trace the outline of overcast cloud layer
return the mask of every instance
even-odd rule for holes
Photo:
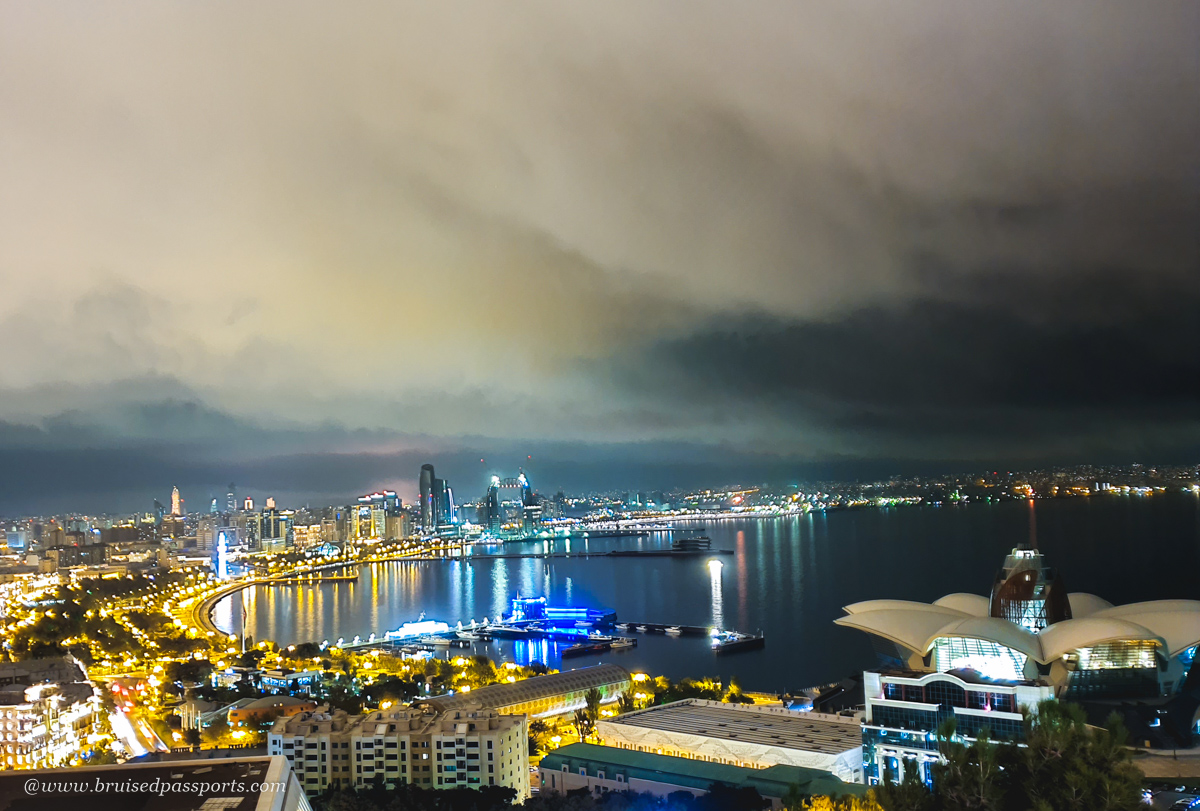
[[[526,464],[546,487],[653,486],[724,480],[949,462],[1183,458],[1200,450],[1200,3],[965,3],[912,3],[121,3],[0,3],[0,511],[141,506],[177,482],[207,494],[233,478],[245,491],[333,501],[381,485],[410,493],[419,461],[435,461],[472,498],[488,472]]]

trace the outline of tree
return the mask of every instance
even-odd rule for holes
[[[585,694],[586,707],[585,711],[590,724],[594,726],[600,716],[600,708],[602,699],[602,695],[598,689],[593,687],[588,690]]]
[[[1115,811],[1139,807],[1141,792],[1141,773],[1132,762],[1131,755],[1126,747],[1127,731],[1116,713],[1108,718],[1105,729],[1092,729],[1087,726],[1085,713],[1078,705],[1049,700],[1039,703],[1036,714],[1026,714],[1025,747],[1017,753],[1012,771],[1014,787],[1025,805],[1034,809]]]
[[[572,723],[581,741],[585,741],[590,733],[591,725],[586,709],[580,709],[575,711],[572,718]]]
[[[551,729],[550,725],[543,719],[535,719],[529,723],[528,733],[529,739],[529,753],[531,757],[546,751]]]
[[[931,811],[935,806],[934,796],[920,778],[919,772],[916,768],[906,769],[902,780],[898,783],[892,781],[890,774],[885,776],[884,783],[878,788],[876,796],[879,804],[889,811]]]
[[[991,741],[987,728],[982,729],[976,739],[968,744],[960,741],[955,735],[955,720],[949,718],[938,731],[939,747],[943,761],[932,766],[934,785],[943,804],[962,811],[988,811],[1000,808],[1005,793],[1001,781],[1000,753],[996,744]]]
[[[760,811],[770,806],[770,801],[763,798],[757,790],[751,787],[735,787],[722,783],[713,783],[706,794],[695,798],[690,804],[695,811]]]
[[[784,797],[784,807],[790,811],[883,811],[883,807],[876,801],[874,792],[869,791],[863,796],[815,796],[802,801],[797,805],[788,805],[788,797]]]
[[[636,710],[636,691],[632,686],[618,696],[618,712],[622,714]]]

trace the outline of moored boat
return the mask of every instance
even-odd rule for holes
[[[712,637],[712,648],[717,655],[761,648],[765,646],[765,638],[761,633],[755,634],[746,634],[733,631],[715,633]]]
[[[564,658],[574,656],[596,653],[601,653],[608,650],[612,647],[611,643],[605,642],[601,643],[581,643],[570,646],[562,650],[561,654]]]

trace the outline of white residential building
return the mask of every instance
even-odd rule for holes
[[[99,701],[91,684],[83,682],[29,685],[15,684],[0,688],[0,752],[4,768],[56,767],[63,764],[82,749],[96,730]]]
[[[518,802],[530,796],[527,719],[524,715],[505,715],[476,707],[439,712],[423,708],[401,708],[375,711],[357,716],[326,708],[277,720],[268,736],[268,753],[288,757],[304,789],[313,795],[332,785],[344,787],[366,787],[379,778],[391,786],[404,782],[432,789],[497,785],[516,789]]]

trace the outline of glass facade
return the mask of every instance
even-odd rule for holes
[[[1128,640],[1103,643],[1074,651],[1065,658],[1071,671],[1066,691],[1067,698],[1119,698],[1156,697],[1159,692],[1157,646],[1155,642],[1146,640]]]
[[[1022,740],[1024,733],[1024,725],[1014,693],[1000,690],[994,685],[965,682],[952,674],[915,684],[881,678],[881,698],[887,702],[904,702],[907,706],[897,706],[876,700],[871,703],[869,717],[863,729],[864,774],[869,784],[881,781],[885,772],[891,771],[896,778],[911,768],[918,769],[923,781],[929,778],[929,762],[938,756],[937,731],[946,720],[954,719],[957,737],[974,739],[986,729],[993,740]]]
[[[981,639],[958,637],[940,637],[933,643],[931,665],[936,672],[945,672],[953,670],[972,670],[992,679],[1020,680],[1024,678],[1024,670],[1028,658],[1025,654],[997,643]]]
[[[1156,669],[1158,665],[1156,655],[1158,645],[1154,641],[1144,640],[1130,640],[1109,642],[1077,650],[1073,655],[1077,670],[1125,669]]]

